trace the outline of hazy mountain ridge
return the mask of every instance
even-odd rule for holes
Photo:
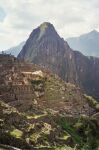
[[[18,45],[14,47],[9,48],[11,49],[5,50],[3,51],[4,53],[14,55],[16,58],[22,49],[25,43],[25,41],[24,41],[22,42]]]
[[[92,56],[99,57],[99,32],[95,30],[94,30],[90,32],[82,35],[78,37],[74,37],[68,38],[66,39],[68,43],[72,49],[80,51],[87,56]]]

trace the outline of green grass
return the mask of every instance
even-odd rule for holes
[[[84,96],[91,107],[97,110],[98,112],[99,110],[99,103],[92,97],[85,94],[84,95]]]
[[[61,121],[60,119],[59,123],[61,126],[63,130],[64,130],[71,135],[71,136],[75,142],[76,143],[80,145],[81,147],[82,145],[82,139],[75,131],[66,121],[65,122],[63,118],[61,118]]]
[[[22,138],[23,132],[21,130],[15,129],[14,130],[10,132],[10,135],[16,138]]]
[[[53,148],[55,149],[53,150],[75,150],[73,148],[66,146],[59,147],[57,146]]]
[[[30,136],[30,141],[36,143],[37,143],[38,138],[40,137],[40,133],[35,133]]]
[[[36,119],[46,116],[48,114],[44,113],[46,114],[36,115],[28,115],[25,117],[29,120],[32,119]]]
[[[73,125],[68,124],[68,123],[64,118],[60,118],[59,122],[58,123],[62,128],[64,130],[69,134],[70,134],[72,138],[76,145],[77,144],[79,146],[79,150],[97,150],[97,149],[99,146],[99,142],[97,142],[99,138],[99,124],[97,120],[88,118],[89,117],[82,117],[80,118],[79,118],[77,122]]]

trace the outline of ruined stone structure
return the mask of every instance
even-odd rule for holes
[[[38,66],[20,61],[21,60],[18,60],[12,56],[3,54],[5,55],[0,55],[0,99],[1,99],[5,102],[15,107],[19,110],[24,111],[29,111],[35,109],[43,109],[43,110],[47,109],[51,109],[59,112],[59,111],[64,113],[67,115],[71,115],[76,116],[82,114],[86,114],[91,115],[94,110],[94,109],[90,108],[90,107],[83,95],[83,94],[79,88],[73,85],[68,83],[68,84],[63,81],[56,75],[54,75],[50,72],[43,69]]]
[[[6,102],[13,106],[19,106],[17,107],[21,109],[21,106],[23,110],[26,109],[27,109],[33,104],[34,94],[33,88],[30,82],[25,74],[22,73],[23,70],[27,71],[28,69],[32,71],[32,67],[29,65],[24,66],[26,65],[24,63],[20,62],[14,58],[13,56],[2,54],[4,55],[0,55],[0,98],[4,100]],[[24,105],[24,109],[23,108]],[[32,76],[31,77],[32,79]]]

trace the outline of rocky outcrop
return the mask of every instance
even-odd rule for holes
[[[30,36],[22,50],[18,56],[19,59],[23,59],[27,61],[31,62],[35,64],[38,64],[51,70],[55,73],[59,75],[61,78],[67,82],[73,83],[79,86],[80,86],[80,88],[84,90],[84,92],[88,94],[88,95],[92,95],[94,97],[98,100],[99,98],[99,73],[99,59],[97,58],[91,57],[87,57],[80,53],[81,52],[74,51],[70,48],[67,42],[62,38],[60,38],[60,37],[55,30],[55,29],[52,24],[46,22],[42,24],[32,32]]]

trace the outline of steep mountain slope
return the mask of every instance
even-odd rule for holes
[[[75,37],[66,39],[71,48],[75,50],[81,51],[84,55],[88,56],[92,56],[99,57],[99,32],[95,30],[94,30],[90,32],[82,35],[78,37]]]
[[[16,58],[22,49],[25,43],[24,41],[22,42],[18,45],[9,49],[4,51],[4,53],[14,55]]]
[[[92,149],[97,150],[99,142],[98,140],[99,136],[99,131],[98,133],[99,126],[98,119],[95,119],[99,116],[98,114],[99,108],[98,104],[95,100],[88,96],[83,94],[79,88],[72,84],[66,83],[57,76],[53,74],[49,71],[44,69],[39,66],[28,63],[21,61],[10,55],[2,54],[4,55],[0,55],[0,149],[9,149],[16,150],[15,147],[23,149],[40,150],[61,150],[59,149],[67,150],[71,150],[75,149],[82,150],[86,148],[86,150]]]
[[[67,82],[70,82],[80,86],[86,93],[93,96],[97,99],[99,99],[99,59],[97,58],[91,57],[87,57],[80,53],[81,52],[74,51],[70,48],[67,42],[62,38],[60,38],[60,37],[55,30],[55,29],[52,24],[46,22],[42,24],[32,32],[30,36],[19,55],[18,54],[18,58],[23,59],[30,62],[37,64],[38,64],[51,70],[55,73],[59,75],[61,78]]]

